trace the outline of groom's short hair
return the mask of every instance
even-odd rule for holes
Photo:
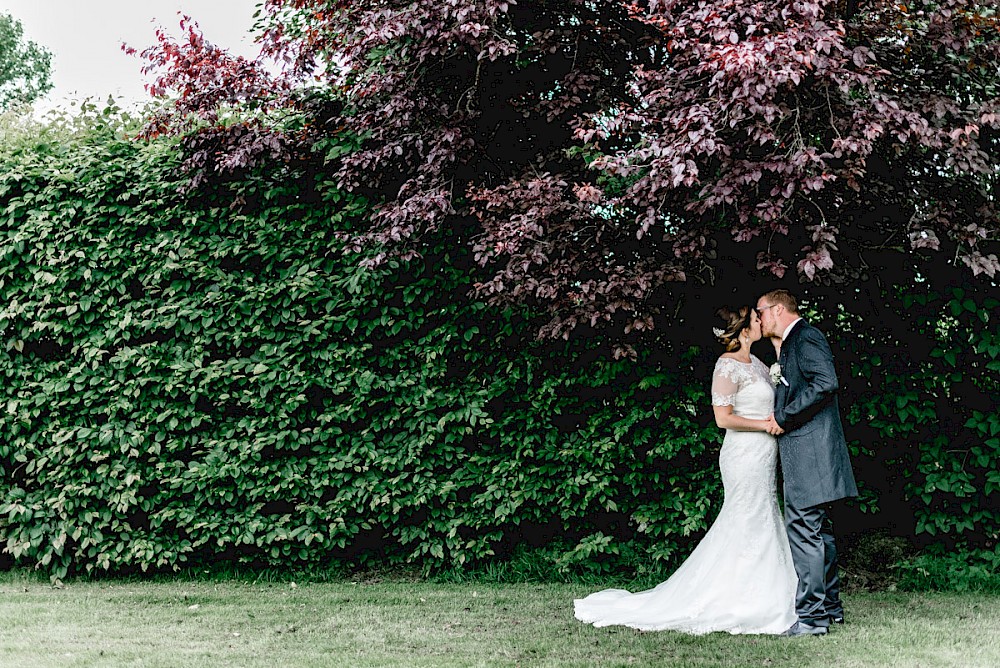
[[[796,298],[789,291],[782,289],[777,289],[767,293],[762,297],[770,304],[781,304],[789,312],[793,314],[798,314],[798,307]]]

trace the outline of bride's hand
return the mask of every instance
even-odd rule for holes
[[[771,435],[776,436],[783,434],[784,430],[777,423],[772,413],[766,421],[766,426],[765,430]]]

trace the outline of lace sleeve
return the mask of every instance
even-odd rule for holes
[[[731,406],[735,405],[735,399],[738,388],[738,382],[733,372],[734,370],[731,364],[724,358],[720,358],[717,363],[713,374],[713,378],[711,390],[712,396],[712,405],[717,406]]]

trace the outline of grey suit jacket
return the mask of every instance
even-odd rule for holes
[[[779,359],[783,375],[789,386],[779,383],[776,388],[774,418],[786,432],[778,438],[780,459],[784,478],[784,492],[786,501],[799,508],[808,508],[848,497],[857,496],[858,491],[852,470],[840,415],[837,393],[839,386],[835,371],[832,352],[824,335],[803,320],[797,323],[782,344]]]

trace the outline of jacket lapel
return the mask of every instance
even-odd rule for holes
[[[782,342],[778,360],[782,375],[787,381],[788,379],[786,364],[790,348],[794,343],[797,336],[807,324],[805,320],[802,320],[794,326],[787,339]],[[776,405],[784,407],[788,402],[788,396],[790,388],[779,382],[776,391]]]
[[[794,342],[798,335],[808,324],[805,320],[801,320],[794,326],[787,339],[782,342],[781,349],[779,356],[779,363],[783,363],[787,355],[787,351]]]

